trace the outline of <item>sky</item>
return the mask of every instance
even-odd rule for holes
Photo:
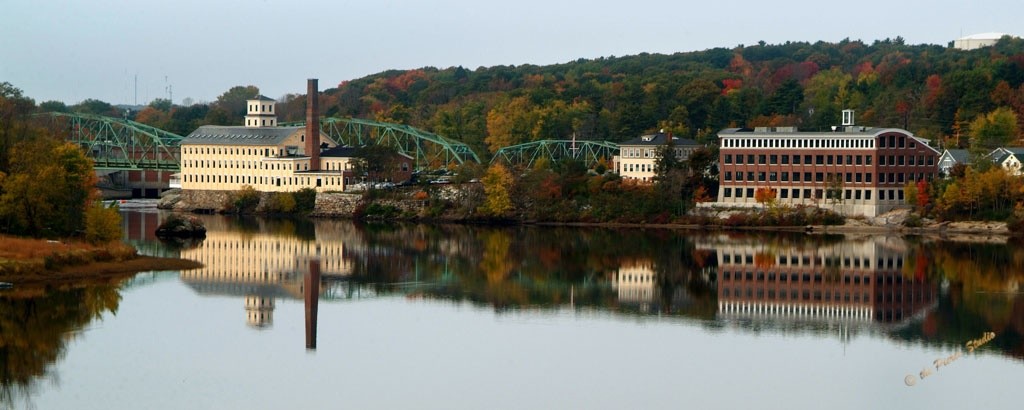
[[[1024,2],[1019,0],[961,1],[940,0],[776,1],[744,0],[693,2],[682,0],[589,0],[585,1],[525,0],[502,2],[469,0],[0,0],[0,82],[9,82],[37,101],[59,100],[72,105],[90,97],[115,104],[146,104],[156,98],[171,98],[174,103],[212,101],[235,85],[255,85],[265,95],[275,99],[290,93],[305,94],[306,78],[319,78],[320,90],[385,70],[460,66],[470,69],[497,65],[550,64],[601,57],[633,55],[644,52],[666,54],[765,42],[862,40],[866,42],[902,36],[908,44],[945,44],[964,35],[995,32],[1023,35]]]

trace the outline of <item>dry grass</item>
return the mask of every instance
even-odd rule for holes
[[[0,235],[0,281],[23,283],[57,280],[66,280],[117,275],[152,270],[166,270],[189,269],[200,267],[198,263],[177,259],[145,257],[138,256],[134,248],[128,245],[118,242],[102,245],[93,245],[82,242],[62,242],[22,238]]]

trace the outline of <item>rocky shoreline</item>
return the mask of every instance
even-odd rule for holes
[[[519,223],[531,225],[626,228],[644,228],[706,230],[735,230],[789,232],[802,232],[816,234],[863,234],[916,235],[956,240],[1004,242],[1016,234],[1009,230],[1006,222],[979,221],[939,222],[925,218],[919,218],[908,209],[899,209],[872,218],[862,217],[847,218],[843,225],[757,226],[728,226],[723,223],[689,224],[683,223],[665,223],[661,224],[600,222],[555,222],[523,221]],[[315,218],[336,218],[351,219],[356,216],[357,209],[371,202],[392,207],[409,215],[419,215],[425,206],[424,201],[387,199],[377,199],[367,202],[360,193],[322,193],[317,195],[315,209],[309,216]],[[187,192],[171,192],[162,199],[159,208],[181,212],[218,212],[228,192],[213,191]],[[729,215],[741,211],[733,210],[705,211],[701,211],[701,216],[710,221],[725,221]],[[481,222],[455,218],[433,218],[415,217],[408,220],[424,222],[461,223],[476,223]],[[449,195],[458,195],[458,189],[452,189]]]

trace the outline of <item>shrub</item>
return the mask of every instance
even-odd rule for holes
[[[297,202],[293,194],[289,192],[276,192],[271,194],[266,205],[266,210],[271,213],[291,213],[295,211]]]
[[[308,188],[303,188],[297,191],[293,194],[295,204],[294,211],[298,213],[306,214],[312,212],[315,208],[317,193],[315,189],[306,187]]]
[[[105,243],[120,240],[122,236],[121,217],[116,204],[106,208],[102,203],[97,201],[91,205],[86,209],[85,222],[85,240],[92,243]]]
[[[225,207],[225,212],[229,213],[246,214],[254,213],[260,201],[260,193],[251,186],[245,185],[240,190],[230,194],[226,200]]]

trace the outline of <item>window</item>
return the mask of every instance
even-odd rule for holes
[[[784,164],[789,164],[789,155],[782,155],[781,158],[781,163]]]
[[[871,166],[869,165],[873,165],[873,156],[869,155],[865,157],[865,164]]]
[[[796,165],[800,165],[801,163],[801,156],[799,155],[794,155],[793,158],[793,164]]]
[[[778,155],[770,155],[769,159],[769,163],[774,165],[778,163]]]
[[[744,163],[744,157],[742,154],[738,154],[736,157],[736,164],[741,165],[745,164]]]
[[[755,164],[754,157],[754,155],[752,154],[748,154],[747,157],[747,163],[750,164]]]
[[[724,163],[727,164],[731,164],[732,162],[732,155],[730,154],[726,154],[724,157]]]
[[[824,155],[816,155],[815,160],[815,164],[819,165],[823,165],[824,161]]]
[[[732,196],[732,189],[730,188],[724,188],[723,195],[723,196],[727,198]]]
[[[754,189],[752,188],[747,188],[746,191],[746,196],[749,198],[753,198],[754,196]]]
[[[724,173],[724,180],[727,181],[731,181],[732,179],[732,172],[730,171],[728,171]]]

